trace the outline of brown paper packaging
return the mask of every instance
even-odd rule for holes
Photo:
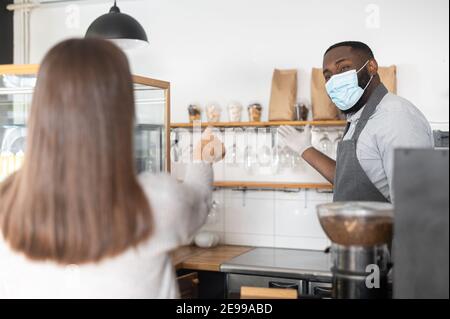
[[[295,109],[294,109],[297,98],[297,70],[283,70],[275,69],[273,73],[271,93],[269,107],[269,121],[290,121],[295,119]]]

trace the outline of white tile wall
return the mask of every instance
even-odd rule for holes
[[[252,234],[269,235],[274,236],[274,201],[269,199],[262,199],[244,198],[245,194],[243,194],[242,198],[231,198],[226,200],[225,207],[225,232]]]
[[[274,247],[281,248],[303,249],[316,250],[323,250],[330,245],[329,240],[325,238],[318,238],[300,237],[296,237],[277,236],[275,239]]]
[[[225,235],[225,239],[224,243],[231,245],[241,245],[259,247],[275,247],[274,242],[274,236],[257,234],[236,233],[226,232]]]
[[[326,238],[326,235],[324,234],[317,217],[315,209],[311,204],[307,209],[302,201],[279,200],[275,202],[275,221],[274,230],[276,236],[303,237],[321,238]]]
[[[205,231],[212,231],[220,235],[221,243],[236,245],[246,245],[260,247],[272,247],[306,249],[323,249],[331,245],[321,227],[316,214],[316,205],[331,201],[331,193],[319,193],[314,190],[302,190],[298,192],[268,191],[240,191],[226,189],[214,191],[213,198],[218,204],[214,223],[207,223],[201,229]]]
[[[238,190],[224,189],[225,190],[220,190],[224,195],[225,199],[226,199],[240,198],[244,203],[246,199],[259,199],[274,200],[275,198],[275,192],[266,190],[256,191],[251,190],[243,192],[243,191]]]

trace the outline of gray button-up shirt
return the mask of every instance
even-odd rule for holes
[[[430,125],[424,116],[412,103],[405,99],[390,93],[388,93],[377,106],[376,110],[361,133],[357,143],[357,157],[364,171],[370,180],[384,196],[392,201],[394,200],[392,192],[392,183],[394,160],[394,150],[397,148],[433,148],[433,136]],[[348,116],[347,120],[351,123],[344,140],[350,139],[354,132],[356,124],[359,119],[364,107],[357,112]]]

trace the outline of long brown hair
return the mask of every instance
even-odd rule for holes
[[[134,117],[134,102],[133,83],[126,55],[112,43],[97,39],[70,39],[58,44],[47,53],[39,70],[28,123],[27,147],[23,167],[0,186],[0,225],[4,238],[14,250],[25,253],[27,257],[37,260],[53,260],[62,264],[77,264],[100,260],[105,257],[116,255],[148,238],[151,234],[153,222],[149,203],[137,180],[134,169],[132,138]]]

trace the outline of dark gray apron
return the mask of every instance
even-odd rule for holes
[[[370,117],[375,111],[379,103],[388,92],[384,85],[380,84],[373,92],[363,110],[361,116],[357,122],[355,130],[353,135],[350,139],[339,142],[337,152],[336,167],[336,171],[334,183],[334,192],[333,201],[368,201],[389,202],[386,198],[376,187],[370,180],[358,161],[357,156],[356,148],[359,136],[366,125]]]

